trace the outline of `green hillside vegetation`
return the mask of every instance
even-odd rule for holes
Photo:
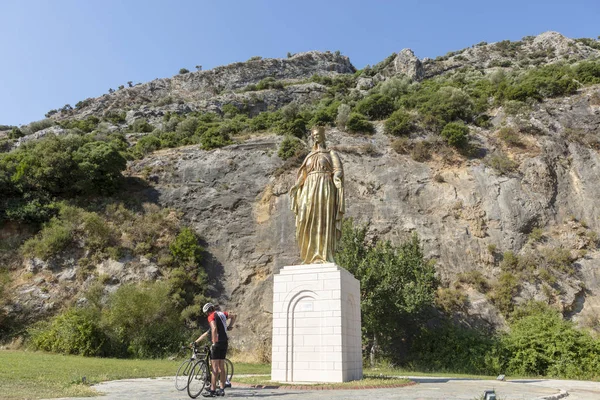
[[[436,290],[439,284],[435,276],[434,264],[424,258],[417,235],[398,247],[386,242],[367,243],[366,236],[367,226],[355,227],[350,219],[344,223],[341,248],[336,257],[337,263],[352,272],[361,283],[361,306],[364,356],[373,362],[385,360],[393,365],[400,365],[422,371],[458,373],[485,375],[540,376],[575,379],[599,379],[598,368],[600,364],[600,340],[576,328],[573,323],[564,320],[559,312],[545,303],[533,302],[517,307],[513,304],[514,287],[522,276],[516,271],[508,272],[517,265],[526,263],[525,259],[505,254],[501,268],[507,272],[500,279],[495,290],[506,290],[509,294],[505,304],[498,304],[501,310],[507,313],[510,332],[493,332],[456,323],[452,318],[456,307],[466,300],[466,296],[456,290]],[[570,268],[571,260],[560,250],[545,252],[546,263],[538,263],[542,269],[553,263],[554,268]],[[488,284],[479,272],[461,276],[462,281],[472,283],[484,292],[488,291]],[[437,321],[433,326],[426,322],[433,319]],[[511,284],[504,277],[511,277]]]

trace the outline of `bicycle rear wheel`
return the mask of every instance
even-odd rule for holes
[[[182,391],[186,389],[188,381],[189,374],[193,366],[193,361],[190,359],[183,361],[179,367],[176,374],[175,381],[175,386],[177,390]]]
[[[204,360],[201,360],[195,363],[190,373],[187,385],[187,389],[188,395],[192,398],[198,397],[204,388],[209,377],[206,364]]]
[[[234,371],[234,367],[232,362],[229,359],[225,359],[225,361],[226,377],[227,381],[231,382],[233,375]]]

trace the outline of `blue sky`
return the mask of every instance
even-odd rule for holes
[[[596,38],[600,33],[600,0],[493,1],[425,0],[417,1],[291,0],[178,0],[0,0],[0,124],[18,125],[41,119],[48,110],[75,103],[88,97],[96,97],[131,80],[137,83],[174,75],[182,66],[194,71],[195,64],[207,69],[259,55],[265,57],[285,57],[287,53],[311,50],[339,50],[349,57],[357,69],[375,63],[404,48],[412,48],[418,57],[434,57],[484,41],[514,40],[552,30],[573,38],[584,37]]]

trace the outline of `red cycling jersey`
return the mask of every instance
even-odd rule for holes
[[[210,322],[215,321],[217,329],[217,342],[227,342],[228,340],[226,331],[227,329],[227,325],[226,321],[229,316],[228,312],[213,311],[208,316],[208,321],[210,326]]]

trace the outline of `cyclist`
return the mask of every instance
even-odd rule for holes
[[[206,332],[205,332],[193,342],[197,344],[199,343],[211,335],[211,328],[209,327]],[[231,387],[231,383],[226,375],[225,388],[229,388]],[[220,307],[219,305],[214,305],[214,308],[216,312],[221,312]],[[230,324],[227,328],[228,331],[232,329],[233,327],[230,322]],[[192,347],[193,343],[190,343],[190,347]]]
[[[226,373],[224,365],[224,361],[226,357],[228,346],[228,337],[226,331],[232,329],[237,316],[232,313],[216,311],[215,306],[210,302],[203,305],[203,313],[207,315],[208,322],[210,327],[210,331],[212,344],[211,349],[211,367],[212,369],[210,390],[203,394],[204,397],[224,396]],[[220,388],[217,392],[216,385],[217,375],[220,379]],[[231,320],[228,329],[227,319]]]

